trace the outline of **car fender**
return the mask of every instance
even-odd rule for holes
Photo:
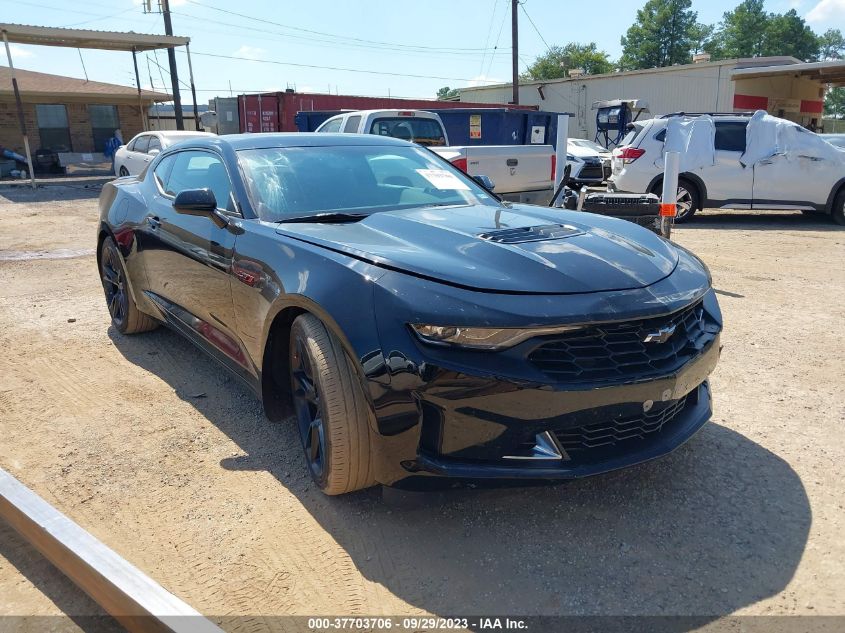
[[[845,177],[838,180],[832,187],[827,200],[825,207],[826,213],[832,213],[833,209],[833,205],[838,194],[841,191],[845,188]]]

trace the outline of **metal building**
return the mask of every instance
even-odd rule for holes
[[[845,85],[845,61],[803,63],[792,57],[761,57],[748,59],[735,59],[598,75],[573,76],[562,79],[526,82],[520,85],[520,104],[539,105],[541,110],[574,112],[569,125],[569,137],[595,139],[596,133],[594,102],[615,99],[641,99],[649,103],[649,113],[642,113],[640,119],[671,112],[725,112],[764,109],[775,115],[807,125],[821,122],[825,85]],[[510,99],[512,91],[511,83],[460,89],[460,96],[463,101],[504,103]]]

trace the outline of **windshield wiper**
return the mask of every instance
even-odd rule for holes
[[[279,223],[334,223],[355,222],[367,217],[370,214],[359,214],[336,212],[328,212],[302,216],[297,216],[280,220]]]

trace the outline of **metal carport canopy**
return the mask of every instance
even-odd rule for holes
[[[139,34],[132,32],[116,32],[0,23],[0,33],[5,46],[8,62],[10,69],[20,125],[24,143],[31,184],[33,188],[36,186],[26,125],[9,43],[76,48],[82,48],[132,52],[133,62],[139,99],[141,109],[141,86],[135,53],[157,49],[172,49],[178,46],[186,46],[196,126],[199,120],[189,46],[190,38],[185,37],[151,34]],[[174,92],[178,108],[178,84],[174,77]]]
[[[4,31],[9,43],[109,50],[115,51],[140,52],[186,45],[190,42],[190,38],[185,37],[150,34],[138,34],[131,32],[117,32],[77,29],[47,27],[0,23],[0,31]]]
[[[845,60],[834,60],[830,61],[788,64],[773,66],[760,66],[734,69],[731,73],[731,80],[746,79],[779,75],[795,75],[817,80],[823,83],[837,85],[845,85]]]

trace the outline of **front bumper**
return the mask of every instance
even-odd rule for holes
[[[403,465],[409,472],[465,479],[564,480],[600,474],[658,458],[676,449],[692,437],[712,415],[710,386],[706,379],[719,358],[718,338],[703,355],[675,374],[657,380],[585,391],[553,391],[545,389],[529,389],[496,396],[484,394],[482,408],[472,406],[479,397],[470,394],[465,398],[455,398],[454,390],[450,393],[424,396],[430,415],[424,421],[426,438],[416,459]],[[561,458],[515,460],[510,455],[528,439],[546,431],[560,449]],[[573,450],[562,445],[574,432],[584,428],[602,429],[592,436],[597,445]],[[642,416],[645,406],[654,407],[653,425],[624,422]],[[661,421],[661,410],[675,414]],[[617,441],[605,441],[616,435]],[[623,420],[614,427],[613,420]]]
[[[480,323],[483,317],[505,323],[505,314],[545,311],[551,314],[564,314],[568,310],[592,322],[609,318],[598,313],[626,314],[631,319],[656,313],[668,314],[699,301],[721,330],[721,314],[712,288],[702,294],[705,273],[686,260],[672,276],[646,290],[536,298],[475,293],[469,298],[465,292],[389,273],[380,280],[376,293],[376,312],[382,348],[361,360],[374,407],[373,434],[376,477],[380,483],[402,487],[423,487],[440,478],[483,480],[563,480],[597,474],[647,461],[668,453],[687,441],[711,417],[711,397],[707,378],[718,361],[720,350],[718,331],[692,360],[670,371],[613,382],[578,384],[549,380],[526,360],[531,342],[497,354],[435,347],[419,342],[406,324],[432,321],[445,304]],[[570,438],[573,429],[591,433],[605,424],[619,424],[615,432],[626,439],[595,451],[564,448],[562,459],[525,459],[538,435],[548,432],[553,441]],[[428,302],[408,308],[407,297],[426,295]],[[673,408],[672,419],[653,421],[663,409]],[[643,430],[630,441],[630,426]]]

